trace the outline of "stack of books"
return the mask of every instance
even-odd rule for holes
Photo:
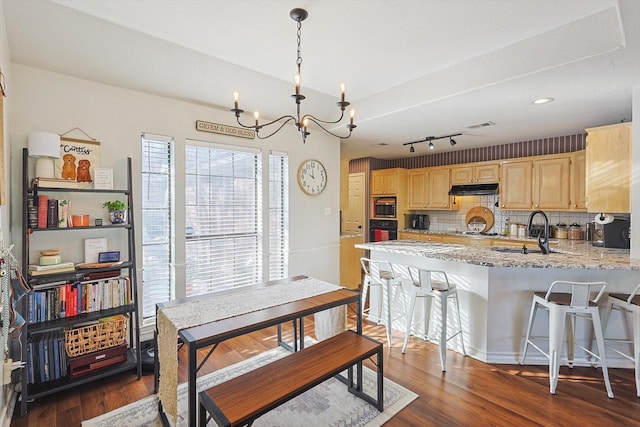
[[[59,264],[47,265],[28,265],[29,273],[33,276],[51,274],[73,271],[75,270],[75,266],[73,262],[64,262]]]

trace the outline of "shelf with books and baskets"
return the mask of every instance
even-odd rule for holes
[[[28,149],[23,149],[23,173],[22,258],[23,274],[30,288],[27,298],[22,299],[21,314],[25,321],[21,331],[22,362],[26,362],[21,374],[21,415],[26,415],[29,401],[125,371],[134,371],[140,379],[142,372],[140,353],[139,318],[136,269],[131,170],[131,158],[127,159],[127,188],[108,190],[88,188],[87,184],[77,185],[56,180],[37,179],[29,180]],[[82,205],[87,200],[107,193],[116,197],[125,197],[128,210],[125,223],[112,225],[95,219],[95,224],[88,225],[88,215],[70,215],[69,206],[73,204]],[[119,251],[107,249],[107,235],[110,243],[116,245]],[[52,242],[60,249],[47,248]],[[43,231],[57,231],[54,235]],[[83,248],[84,260],[80,259]]]

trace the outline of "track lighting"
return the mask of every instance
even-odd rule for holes
[[[428,136],[421,140],[403,143],[402,145],[410,145],[410,153],[416,152],[413,145],[419,143],[425,142],[429,142],[429,149],[434,151],[435,147],[433,143],[434,140],[449,138],[450,140],[450,145],[453,146],[458,143],[452,138],[454,137],[462,135],[462,133],[457,133],[441,136]]]

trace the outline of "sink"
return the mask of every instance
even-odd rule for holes
[[[505,247],[495,246],[490,249],[493,251],[505,253],[522,253],[522,247]],[[559,254],[578,255],[578,253],[571,252],[563,250],[552,248],[550,250],[550,254],[556,253]],[[540,248],[538,247],[531,248],[527,246],[527,254],[541,254],[542,252]]]

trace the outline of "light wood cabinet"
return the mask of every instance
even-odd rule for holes
[[[631,163],[631,122],[586,129],[588,135],[586,141],[586,205],[589,212],[621,213],[630,213]]]
[[[503,162],[501,166],[500,193],[500,207],[503,209],[531,209],[532,203],[532,171],[533,165],[532,161],[520,161],[511,161]]]
[[[438,209],[438,210],[458,208],[451,203],[451,198],[448,193],[450,189],[450,168],[446,167],[439,167],[435,168],[425,168],[410,170],[408,180],[408,209],[412,210],[427,209]]]
[[[571,160],[570,177],[570,210],[577,211],[587,211],[586,202],[586,151],[584,150],[573,153]]]
[[[478,238],[474,237],[463,236],[455,235],[442,235],[442,243],[456,244],[460,244],[470,246],[474,246],[487,247],[491,246],[491,240],[483,237]]]
[[[361,269],[360,258],[363,254],[363,250],[357,248],[353,245],[365,242],[363,236],[358,236],[356,237],[346,237],[340,239],[340,285],[350,289],[358,289],[362,281],[362,273]]]
[[[418,169],[410,170],[408,174],[408,209],[411,210],[422,209],[426,208],[428,204],[427,187],[427,177],[428,173],[426,168]]]
[[[398,240],[413,240],[429,242],[442,242],[443,238],[443,235],[437,234],[420,233],[404,232],[398,232]]]
[[[401,170],[397,168],[392,169],[388,169],[376,170],[371,172],[371,195],[398,195]]]
[[[533,209],[569,210],[570,196],[569,192],[570,162],[570,157],[565,156],[533,161],[532,199]]]
[[[451,168],[451,185],[460,185],[482,183],[498,183],[500,178],[499,170],[500,172],[500,167],[499,163],[483,163],[475,165],[456,166]]]

